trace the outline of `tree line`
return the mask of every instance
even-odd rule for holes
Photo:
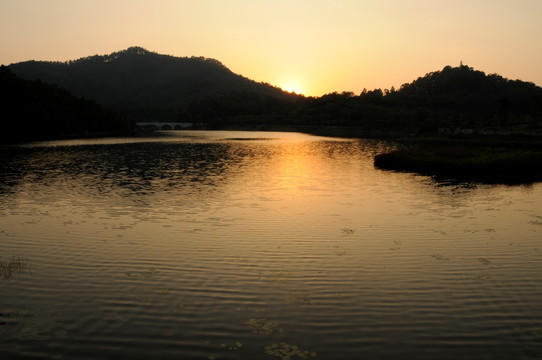
[[[1,65],[0,70],[0,108],[2,113],[0,142],[4,143],[34,140],[51,139],[64,137],[81,136],[96,133],[119,133],[128,131],[132,126],[131,122],[125,117],[105,109],[93,100],[75,97],[68,91],[57,86],[51,85],[38,80],[33,81],[22,79],[12,73],[8,67]]]
[[[201,57],[177,57],[154,53],[140,47],[131,47],[125,50],[106,55],[96,55],[65,62],[27,61],[9,65],[11,70],[20,77],[31,80],[39,79],[45,82],[57,85],[68,90],[76,96],[91,99],[110,109],[140,121],[172,121],[178,112],[185,109],[194,101],[210,96],[223,96],[233,92],[244,91],[266,96],[281,98],[288,95],[282,90],[265,83],[259,83],[232,72],[218,60]]]
[[[464,65],[457,67],[446,66],[442,70],[429,73],[399,88],[364,90],[359,94],[348,92],[334,92],[318,97],[311,97],[290,93],[266,83],[258,83],[233,73],[217,60],[202,58],[181,58],[153,53],[141,48],[134,47],[123,51],[103,56],[93,56],[63,63],[30,61],[2,67],[0,75],[2,96],[4,139],[57,137],[66,135],[130,130],[135,121],[176,121],[203,124],[209,128],[239,127],[264,129],[284,126],[303,127],[307,126],[357,128],[356,133],[371,136],[415,134],[429,134],[460,131],[492,132],[542,133],[542,88],[532,83],[506,79],[496,74],[487,74]]]
[[[398,89],[384,89],[364,90],[358,95],[348,92],[335,92],[318,97],[300,97],[272,98],[245,91],[207,97],[193,102],[177,115],[178,120],[207,123],[212,127],[258,124],[275,125],[330,126],[353,127],[365,130],[368,135],[392,132],[426,134],[445,131],[458,131],[465,128],[474,131],[507,131],[529,133],[542,133],[542,89],[534,84],[517,80],[509,80],[495,74],[488,75],[463,65],[458,67],[447,66],[440,71],[432,72]]]

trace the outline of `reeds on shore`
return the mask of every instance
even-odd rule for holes
[[[406,144],[391,152],[377,155],[374,160],[375,167],[383,169],[412,172],[444,178],[489,183],[530,183],[542,180],[542,147],[537,144],[516,143],[497,141],[447,141],[424,141]]]

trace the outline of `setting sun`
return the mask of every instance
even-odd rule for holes
[[[57,0],[51,3],[37,0],[19,1],[0,1],[0,65],[32,60],[68,61],[95,54],[107,54],[137,45],[158,53],[176,56],[201,56],[218,60],[234,72],[253,80],[278,86],[287,91],[310,96],[319,96],[331,92],[352,91],[358,95],[362,90],[397,88],[423,74],[462,62],[489,73],[498,73],[504,77],[542,83],[542,73],[539,66],[542,54],[537,37],[542,31],[542,24],[539,20],[542,4],[539,0],[501,1],[490,5],[484,1],[439,2],[424,0],[409,2],[393,0],[379,2],[367,1],[302,1],[288,2],[235,0],[228,2],[213,0],[202,2],[162,0],[155,2],[114,1],[79,1]]]
[[[284,90],[291,93],[302,94],[304,94],[304,90],[302,86],[300,84],[293,81],[289,81],[291,82],[286,82],[281,86],[280,87]]]

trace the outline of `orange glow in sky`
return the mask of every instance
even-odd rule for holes
[[[276,0],[44,0],[0,0],[0,64],[6,64],[28,60],[65,61],[96,54],[107,54],[134,46],[141,46],[151,51],[177,56],[202,56],[217,59],[234,72],[260,82],[267,82],[287,90],[316,96],[335,91],[352,91],[357,94],[366,89],[398,87],[432,71],[440,70],[447,65],[457,66],[460,62],[488,73],[498,73],[507,78],[530,81],[542,86],[542,48],[539,37],[542,32],[542,1],[536,0]]]

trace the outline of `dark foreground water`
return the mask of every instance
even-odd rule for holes
[[[319,138],[301,134],[233,132],[172,132],[155,138],[66,141],[2,148],[0,163],[0,358],[109,359],[538,359],[542,358],[542,184],[529,186],[455,185],[436,183],[428,177],[376,170],[371,156],[386,149],[386,144],[373,141]]]

